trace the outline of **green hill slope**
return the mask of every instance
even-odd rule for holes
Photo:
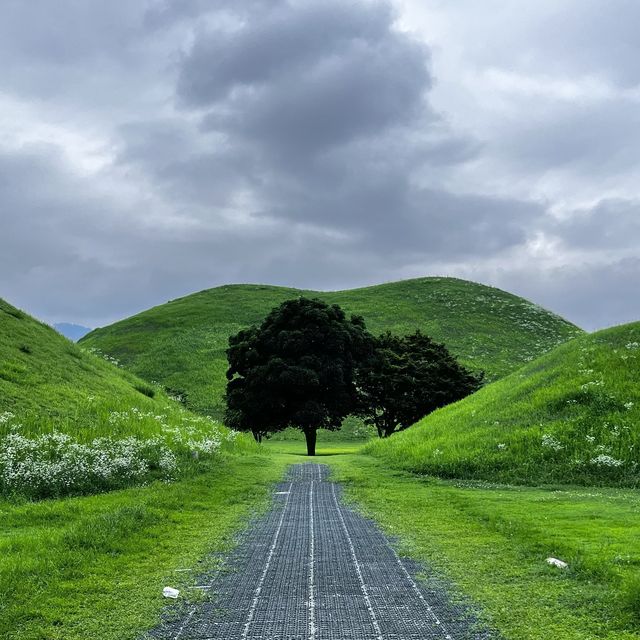
[[[407,430],[386,440],[367,444],[367,451],[398,467],[420,473],[452,478],[471,478],[502,482],[606,484],[636,486],[640,485],[640,323],[634,323],[583,336],[559,347],[504,379],[489,385],[472,396],[435,412]]]
[[[112,399],[133,406],[154,410],[167,404],[167,398],[149,398],[156,393],[152,387],[129,372],[117,368],[101,358],[88,354],[48,326],[34,319],[0,299],[0,412],[10,412],[19,415],[23,433],[34,435],[49,431],[54,428],[77,435],[107,435],[93,423],[84,419],[95,412],[94,407]]]
[[[217,417],[222,415],[226,365],[225,351],[229,335],[261,320],[274,306],[287,299],[301,295],[320,298],[330,303],[337,303],[348,312],[363,315],[371,332],[379,333],[388,330],[402,335],[418,328],[446,345],[467,365],[475,370],[484,369],[489,380],[502,377],[528,361],[583,331],[559,317],[523,299],[495,288],[452,278],[422,278],[339,292],[317,292],[270,286],[248,285],[228,285],[200,292],[172,301],[88,334],[80,341],[83,345],[99,349],[116,358],[127,368],[145,379],[159,381],[168,388],[187,392],[189,408]]]
[[[157,477],[170,478],[179,471],[183,459],[189,461],[194,451],[205,454],[218,450],[230,432],[209,419],[189,413],[161,390],[95,355],[89,354],[52,329],[0,299],[0,493],[24,493],[38,497],[68,493],[80,493],[133,484]]]

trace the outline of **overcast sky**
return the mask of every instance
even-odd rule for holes
[[[70,321],[96,327],[178,296],[224,283],[257,282],[323,289],[345,288],[425,275],[452,275],[492,284],[534,300],[590,330],[640,318],[640,3],[635,0],[411,0],[380,1],[310,0],[130,0],[115,3],[95,0],[2,0],[0,12],[0,296],[49,322]]]

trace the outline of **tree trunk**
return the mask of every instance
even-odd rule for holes
[[[257,443],[261,443],[262,441],[262,434],[261,432],[253,431],[253,436]]]
[[[389,424],[391,425],[385,425],[383,438],[387,438],[394,433],[397,425],[393,424]]]
[[[310,428],[304,430],[306,440],[307,450],[307,456],[315,456],[316,440],[317,433],[316,428]]]

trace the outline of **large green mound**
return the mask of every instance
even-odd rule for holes
[[[0,422],[0,436],[8,432],[10,422],[19,422],[21,434],[34,435],[56,430],[84,439],[105,435],[145,435],[145,421],[137,421],[120,434],[120,423],[114,420],[108,421],[108,413],[132,408],[157,413],[161,411],[175,412],[180,409],[161,392],[131,373],[119,368],[99,356],[88,353],[49,327],[0,299],[0,414],[14,413],[15,420]]]
[[[376,334],[388,330],[402,335],[419,328],[438,341],[442,342],[470,368],[485,371],[489,380],[500,378],[561,343],[582,333],[580,329],[559,317],[521,298],[492,287],[452,278],[422,278],[339,292],[317,292],[270,286],[248,285],[230,285],[203,291],[164,304],[101,329],[96,329],[81,340],[81,344],[98,349],[116,358],[128,369],[145,379],[158,381],[170,389],[186,392],[189,408],[217,417],[222,415],[228,337],[243,328],[260,321],[275,306],[284,300],[303,295],[339,304],[348,312],[364,316],[368,328]]]
[[[640,485],[640,323],[634,323],[583,336],[559,347],[505,378],[456,403],[434,412],[412,427],[384,441],[370,443],[366,450],[395,466],[415,472],[450,478],[476,479],[527,484],[546,483],[606,484],[636,486]]]
[[[169,400],[161,394],[156,395],[156,391],[148,384],[127,371],[119,369],[102,358],[88,353],[65,338],[56,331],[0,299],[0,413],[12,412],[21,426],[21,432],[33,435],[54,429],[75,435],[107,435],[95,425],[109,422],[95,419],[96,409],[106,410],[105,402],[116,409],[135,407],[156,412],[168,406]],[[7,431],[9,420],[0,425],[0,435]]]
[[[187,411],[161,389],[116,366],[99,355],[88,353],[49,327],[0,299],[0,494],[26,494],[37,498],[74,493],[86,493],[145,482],[158,477],[171,478],[188,466],[194,466],[193,457],[204,459],[235,438],[222,425]]]

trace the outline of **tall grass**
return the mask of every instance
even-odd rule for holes
[[[516,483],[565,483],[614,485],[634,487],[640,485],[640,323],[634,323],[577,338],[534,361],[509,377],[488,386],[468,398],[433,413],[412,427],[386,441],[369,443],[367,451],[382,458],[392,465],[419,473],[449,478],[461,478]]]

